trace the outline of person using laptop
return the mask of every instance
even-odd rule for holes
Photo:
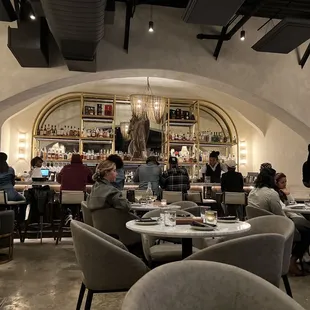
[[[29,173],[30,177],[33,178],[39,178],[43,177],[42,174],[41,169],[43,162],[42,158],[38,156],[35,156],[31,161],[31,169]],[[44,177],[46,177],[45,175]],[[47,176],[48,178],[48,175]]]

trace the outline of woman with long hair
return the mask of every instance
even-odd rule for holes
[[[116,166],[114,162],[106,160],[98,164],[95,174],[93,175],[93,179],[95,183],[92,188],[91,192],[87,200],[87,204],[90,210],[94,211],[99,209],[114,208],[125,211],[129,211],[130,206],[126,198],[122,196],[122,192],[112,185],[116,180],[117,173],[116,170]]]
[[[5,191],[7,195],[7,199],[10,201],[23,201],[25,200],[24,196],[20,195],[14,188],[15,182],[15,173],[14,169],[7,164],[7,154],[0,152],[0,190]]]

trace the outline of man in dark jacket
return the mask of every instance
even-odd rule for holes
[[[243,187],[244,183],[242,174],[238,172],[236,172],[236,162],[233,160],[228,160],[226,163],[228,171],[222,175],[221,182],[221,188],[222,192],[243,192]]]
[[[236,172],[236,162],[233,160],[228,160],[226,163],[228,171],[222,175],[221,182],[221,189],[223,193],[226,192],[243,192],[243,185],[244,185],[242,173]],[[226,207],[223,203],[223,208],[227,210],[224,212],[229,214],[227,215],[239,216],[242,220],[243,216],[243,206],[237,205],[226,205]]]

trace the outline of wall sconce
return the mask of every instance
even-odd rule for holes
[[[239,161],[240,165],[246,165],[247,163],[247,148],[246,141],[240,141],[239,146]]]
[[[18,159],[25,159],[26,157],[26,149],[27,145],[26,140],[26,134],[24,133],[19,133],[18,136]]]

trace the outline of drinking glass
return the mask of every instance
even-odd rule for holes
[[[200,206],[200,214],[204,224],[205,222],[205,215],[208,210],[210,210],[210,207],[202,206]]]
[[[205,217],[205,221],[208,225],[209,224],[217,225],[217,211],[208,210],[207,212],[206,210]]]
[[[210,176],[206,176],[205,179],[205,183],[211,183],[211,177]]]
[[[164,222],[165,226],[173,227],[176,226],[176,211],[165,211],[164,218]]]
[[[304,203],[306,207],[310,207],[310,200],[305,200]]]

